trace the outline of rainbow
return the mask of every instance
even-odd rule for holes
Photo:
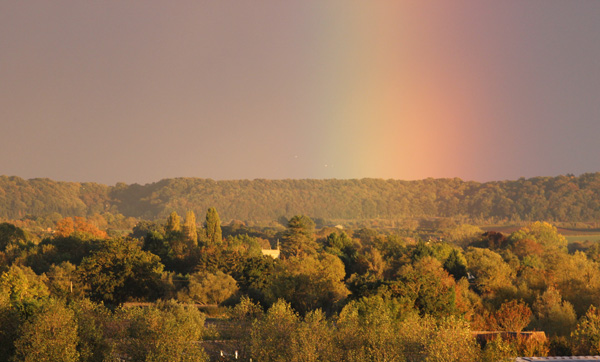
[[[370,177],[404,179],[420,179],[430,177],[459,177],[482,180],[488,173],[479,172],[486,164],[485,153],[490,151],[489,138],[494,133],[482,110],[489,106],[489,97],[494,97],[481,85],[493,81],[486,73],[488,69],[479,61],[473,61],[471,54],[465,54],[453,37],[465,35],[465,42],[480,42],[471,46],[483,45],[482,39],[470,39],[468,34],[456,34],[463,30],[461,22],[478,11],[476,3],[469,7],[439,2],[424,4],[417,2],[355,2],[319,2],[305,15],[312,28],[313,43],[306,50],[309,54],[307,61],[316,66],[307,88],[314,91],[306,105],[312,122],[324,125],[324,131],[313,151],[313,158],[322,160],[323,166],[316,177],[323,178],[353,178]]]

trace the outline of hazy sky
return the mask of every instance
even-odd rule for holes
[[[74,181],[146,183],[172,177],[197,177],[218,179],[291,178],[380,178],[413,179],[451,177],[481,181],[600,172],[600,1],[354,1],[350,0],[254,1],[15,1],[0,1],[0,174]]]

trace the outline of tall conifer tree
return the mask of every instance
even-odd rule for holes
[[[168,216],[167,223],[165,229],[165,230],[167,234],[175,232],[180,232],[181,230],[181,219],[178,214],[174,211]]]
[[[222,239],[221,222],[218,214],[215,208],[213,207],[208,209],[206,216],[206,235],[208,243],[215,244],[221,243]]]
[[[198,235],[197,237],[196,217],[194,211],[188,211],[186,214],[183,230],[187,241],[191,243],[191,245],[196,246],[197,242]]]

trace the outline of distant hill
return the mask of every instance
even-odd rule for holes
[[[24,179],[17,177],[0,176],[0,217],[6,219],[18,219],[28,215],[40,216],[55,213],[64,216],[83,216],[106,212],[147,219],[165,218],[172,210],[182,214],[191,209],[198,215],[203,215],[208,207],[215,206],[224,220],[270,221],[303,213],[314,218],[358,220],[375,218],[397,220],[413,217],[459,217],[472,220],[494,220],[600,221],[600,173],[590,173],[579,176],[540,177],[529,179],[481,183],[463,181],[459,179],[429,179],[414,181],[371,179],[349,180],[262,180],[215,181],[210,179],[184,178],[167,179],[144,185],[120,183],[114,186],[91,183],[59,182],[48,179]]]

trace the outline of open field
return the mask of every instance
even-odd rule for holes
[[[569,243],[590,241],[593,242],[600,242],[600,233],[595,233],[597,234],[574,235],[565,235],[565,236]]]
[[[558,232],[566,237],[569,243],[589,241],[595,242],[600,241],[600,229],[580,229],[562,228],[558,228]]]
[[[516,231],[526,225],[482,225],[478,227],[487,232],[490,231],[500,232],[504,234],[508,235]]]
[[[569,243],[590,241],[593,242],[600,242],[600,229],[567,228],[558,227],[557,229],[559,233],[565,236]],[[479,227],[485,231],[494,231],[501,232],[507,235],[517,230],[523,226],[517,225],[487,225]]]

